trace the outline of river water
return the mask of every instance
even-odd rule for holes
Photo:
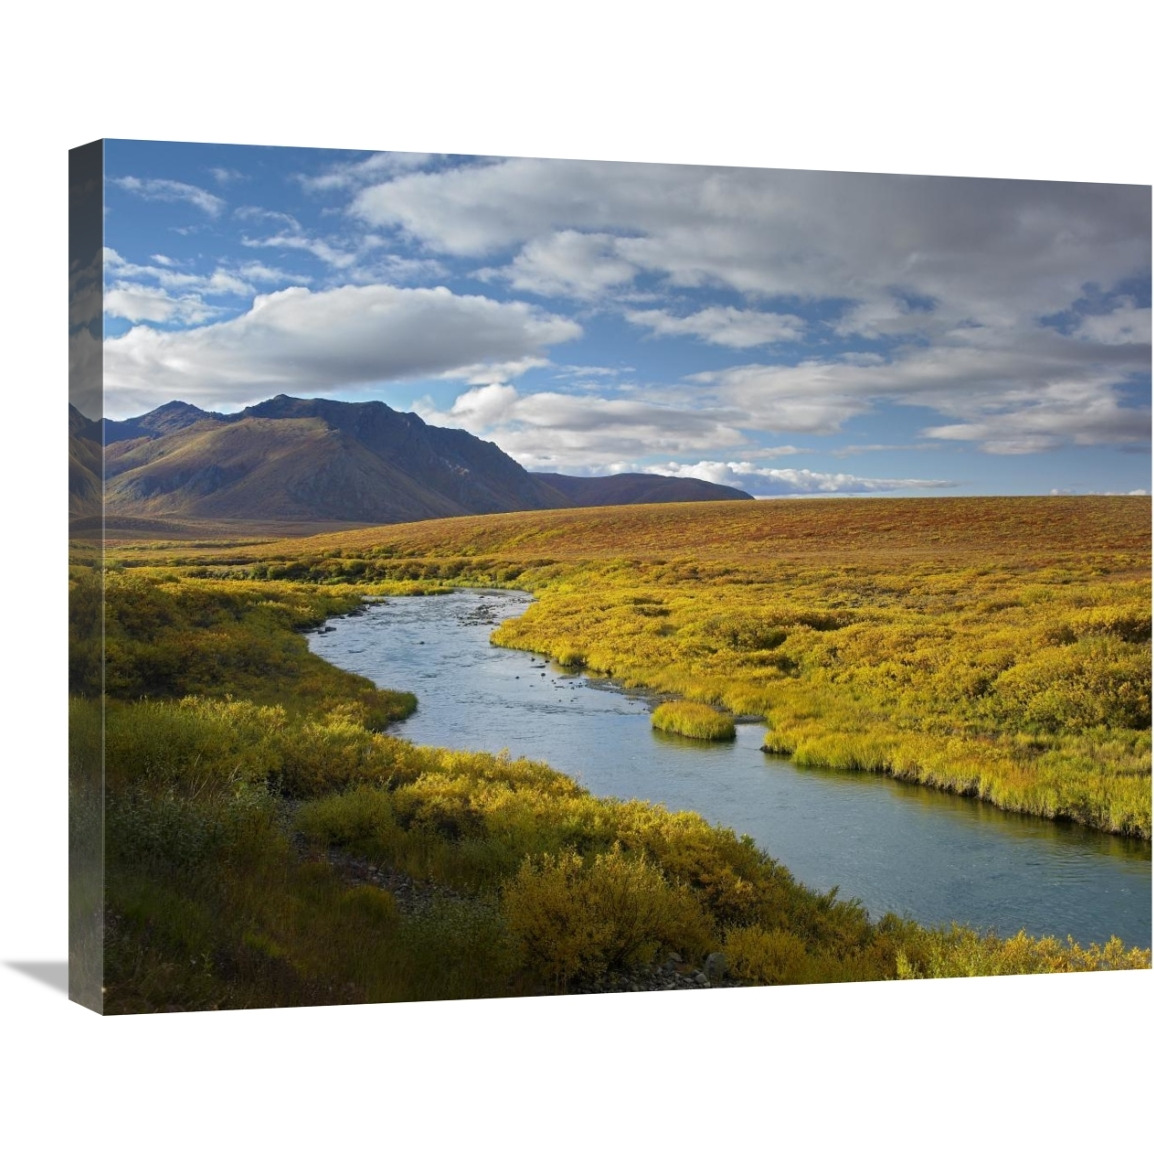
[[[463,591],[447,595],[400,598],[370,605],[362,615],[332,619],[325,632],[309,634],[310,649],[336,666],[369,677],[380,686],[416,692],[419,710],[389,731],[419,744],[498,752],[545,761],[599,795],[657,801],[672,810],[691,810],[752,838],[801,882],[825,892],[837,885],[840,898],[857,897],[875,917],[891,911],[929,925],[958,922],[1008,935],[1020,930],[1090,944],[1117,935],[1129,946],[1151,944],[1151,854],[1149,844],[1046,820],[1008,814],[980,802],[874,775],[794,767],[789,761],[761,753],[764,724],[739,725],[736,742],[714,744],[660,734],[648,722],[654,698],[560,668],[540,657],[491,645],[488,637],[502,619],[522,613],[531,598],[515,592]]]

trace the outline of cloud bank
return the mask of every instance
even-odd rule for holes
[[[234,319],[187,330],[165,332],[140,325],[105,344],[105,378],[110,412],[132,412],[162,396],[239,407],[284,390],[320,395],[351,386],[436,374],[471,375],[499,365],[508,374],[537,357],[545,347],[580,337],[580,325],[519,302],[501,303],[475,296],[458,296],[446,288],[410,289],[381,286],[348,286],[323,292],[296,287],[257,297],[248,312]]]

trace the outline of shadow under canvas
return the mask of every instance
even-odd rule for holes
[[[35,979],[67,996],[69,987],[68,982],[69,965],[67,961],[8,961],[4,964]]]

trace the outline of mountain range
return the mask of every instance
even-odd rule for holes
[[[462,430],[431,426],[415,414],[399,412],[378,401],[352,403],[281,395],[233,414],[209,412],[176,400],[141,416],[122,420],[91,421],[70,406],[70,499],[74,516],[92,513],[99,494],[100,446],[104,445],[105,515],[116,520],[271,523],[309,525],[335,523],[380,524],[482,513],[651,502],[750,499],[742,490],[692,479],[627,473],[599,478],[530,473],[493,444]]]

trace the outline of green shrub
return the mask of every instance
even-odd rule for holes
[[[516,973],[518,950],[495,901],[440,895],[426,908],[405,919],[401,926],[398,942],[397,969],[418,998],[465,998],[508,996]]]

